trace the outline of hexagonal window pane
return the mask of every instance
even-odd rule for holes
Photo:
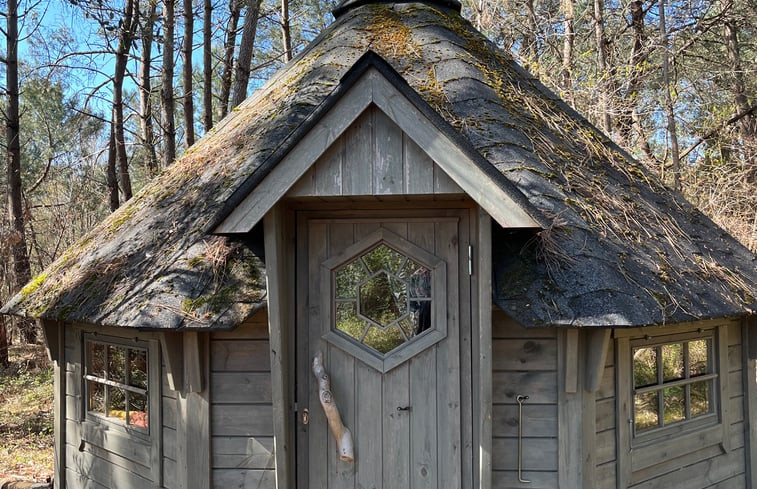
[[[397,325],[391,327],[384,330],[374,326],[371,326],[368,330],[363,342],[366,345],[374,349],[383,354],[385,354],[401,345],[406,341],[404,336]]]
[[[358,293],[359,314],[373,322],[377,325],[383,327],[389,326],[404,316],[408,310],[407,283],[382,270],[359,286]]]
[[[362,258],[370,272],[373,273],[383,270],[393,274],[397,274],[400,268],[405,261],[405,257],[393,249],[383,244],[381,244],[364,254]]]
[[[370,325],[358,317],[356,311],[356,304],[353,300],[349,302],[338,302],[336,305],[336,329],[359,341],[362,340],[365,334],[365,329]]]
[[[354,260],[335,272],[335,290],[337,299],[356,298],[357,287],[359,283],[366,279],[368,275],[365,268],[360,260]]]

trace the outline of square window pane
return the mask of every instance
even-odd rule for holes
[[[129,349],[129,369],[130,367],[129,384],[132,386],[144,389],[148,389],[147,360],[147,352],[144,350],[139,350]]]
[[[657,371],[657,349],[653,347],[647,347],[643,348],[638,348],[634,350],[633,358],[634,378],[634,388],[638,388],[657,384],[658,380]]]
[[[664,421],[665,425],[669,425],[678,422],[682,421],[686,418],[685,403],[685,388],[682,386],[676,386],[663,389]]]
[[[684,364],[683,343],[675,343],[662,346],[663,381],[666,382],[676,380],[683,379],[685,375]]]
[[[103,378],[106,378],[105,359],[105,345],[92,342],[87,342],[87,360],[88,358],[87,372],[91,375]]]
[[[710,413],[710,396],[712,381],[703,381],[691,384],[690,389],[690,398],[691,402],[690,411],[692,418]]]
[[[88,393],[88,411],[102,414],[105,415],[105,385],[91,381],[87,381]]]
[[[140,428],[148,428],[148,408],[147,397],[136,393],[130,392],[129,395],[129,415],[128,424]]]
[[[634,397],[634,420],[635,428],[637,433],[646,430],[659,427],[658,398],[658,392],[646,392],[648,393],[638,394]]]
[[[709,349],[710,341],[704,339],[688,342],[689,356],[689,364],[690,376],[694,377],[707,374],[710,370],[709,365]]]
[[[124,373],[125,375],[126,355],[125,348],[112,345],[107,345],[108,357],[108,367],[107,378],[114,381],[123,383],[125,379]]]
[[[126,414],[126,405],[125,392],[121,389],[109,386],[106,387],[108,394],[108,411],[107,415],[111,417],[115,417],[125,421]]]

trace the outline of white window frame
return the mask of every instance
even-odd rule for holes
[[[155,410],[160,410],[160,381],[159,377],[160,367],[157,346],[154,341],[124,338],[114,336],[89,333],[84,333],[82,341],[82,383],[84,420],[106,425],[110,428],[124,431],[131,435],[149,441],[153,433],[160,428],[154,424],[160,421]],[[134,387],[94,375],[89,370],[90,366],[89,347],[90,342],[103,345],[129,349],[141,350],[146,352],[147,360],[147,390]],[[89,409],[90,382],[95,382],[108,386],[122,389],[146,396],[148,409],[148,421],[146,429],[127,424],[126,420],[92,411]]]
[[[657,327],[618,329],[614,330],[616,357],[616,397],[618,444],[618,487],[624,488],[667,472],[678,466],[678,458],[701,452],[702,456],[707,458],[730,451],[729,433],[728,344],[728,323],[710,321],[699,323]],[[714,382],[711,403],[711,414],[679,422],[636,434],[633,424],[634,414],[633,347],[660,345],[698,339],[712,339],[711,365]]]

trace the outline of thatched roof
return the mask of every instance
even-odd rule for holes
[[[338,93],[343,78],[366,52],[374,50],[428,111],[433,111],[521,193],[529,207],[538,211],[544,230],[503,230],[494,232],[495,303],[524,325],[628,326],[750,314],[756,309],[757,258],[611,142],[474,29],[456,11],[422,3],[362,5],[358,0],[306,49],[139,194],[83,238],[7,304],[4,313],[140,328],[232,328],[265,302],[264,265],[242,241],[210,234],[232,205],[279,161],[326,100]]]

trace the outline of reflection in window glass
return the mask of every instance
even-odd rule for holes
[[[149,374],[148,353],[146,349],[107,343],[99,341],[87,340],[85,344],[86,358],[85,372],[87,399],[87,412],[96,414],[132,427],[144,430],[148,428],[148,397]]]
[[[658,426],[659,422],[659,416],[658,412],[659,408],[658,397],[658,392],[648,392],[646,393],[637,395],[635,398],[635,417],[634,421],[637,432]]]
[[[634,355],[634,387],[637,388],[656,384],[658,380],[657,369],[657,350],[654,348],[640,348],[635,350]]]
[[[382,243],[338,268],[333,273],[335,301],[335,329],[381,354],[385,354],[431,328],[431,307],[432,303],[431,270],[400,252]]]
[[[634,411],[635,433],[684,422],[699,416],[713,413],[712,397],[717,376],[713,374],[711,362],[713,338],[699,339],[673,342],[649,346],[641,346],[633,349],[634,402]]]

